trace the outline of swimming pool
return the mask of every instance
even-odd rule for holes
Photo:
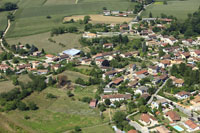
[[[180,132],[184,130],[184,129],[177,125],[172,127],[174,128]]]

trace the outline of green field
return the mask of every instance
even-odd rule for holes
[[[6,114],[7,118],[12,120],[15,124],[30,132],[41,132],[45,133],[63,132],[69,130],[74,129],[75,126],[86,127],[88,127],[98,125],[103,123],[108,120],[106,119],[102,120],[99,115],[99,112],[95,109],[90,109],[88,105],[88,104],[81,102],[77,100],[73,100],[66,95],[66,91],[53,88],[49,88],[42,91],[44,92],[38,93],[34,93],[30,96],[28,98],[24,99],[24,102],[30,101],[34,101],[39,107],[39,109],[35,111],[12,111]],[[48,93],[52,93],[59,97],[56,99],[46,99],[46,94]],[[26,115],[30,116],[30,120],[25,120],[24,117]]]
[[[74,1],[75,0],[59,0],[59,3],[55,0],[19,0],[21,1],[17,4],[19,5],[19,9],[16,13],[16,19],[14,23],[13,21],[11,28],[8,33],[7,37],[25,36],[49,31],[50,30],[54,27],[56,27],[64,25],[65,24],[62,24],[63,17],[73,15],[97,14],[102,13],[102,9],[103,7],[107,7],[107,9],[116,10],[122,10],[133,9],[135,4],[134,2],[130,2],[127,0],[115,0],[108,0],[110,1],[102,0],[97,0],[99,1],[91,0],[80,0],[76,5]],[[53,18],[48,19],[45,17],[49,15]]]
[[[72,33],[60,35],[58,36],[50,37],[50,33],[49,32],[45,32],[47,33],[44,33],[28,36],[12,38],[8,38],[7,40],[9,44],[15,44],[19,42],[20,42],[24,45],[28,43],[31,45],[33,44],[41,50],[43,48],[47,53],[51,53],[53,54],[61,52],[67,49],[72,48],[83,49],[78,40],[82,37],[81,36],[80,34],[70,34]],[[56,41],[56,43],[52,42],[51,43],[48,39],[50,38],[55,41]],[[61,43],[65,45],[65,47],[64,47],[58,44]]]
[[[153,16],[154,17],[158,17],[156,16],[160,17],[160,14],[163,13],[167,15],[172,15],[176,17],[180,20],[183,20],[187,18],[187,14],[189,13],[193,13],[194,12],[198,9],[200,5],[200,1],[198,0],[187,0],[181,1],[178,0],[174,1],[168,1],[168,5],[158,4],[158,2],[156,2],[152,5],[148,7],[147,6],[146,12],[145,10],[142,14],[143,17],[149,17],[149,13],[152,12]],[[160,1],[162,0],[158,0]]]
[[[5,92],[7,92],[15,88],[15,87],[12,83],[12,81],[1,81],[0,84],[0,93]]]

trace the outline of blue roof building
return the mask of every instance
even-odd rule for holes
[[[81,51],[77,49],[72,49],[74,48],[63,51],[63,54],[68,54],[66,55],[74,56],[80,54]]]

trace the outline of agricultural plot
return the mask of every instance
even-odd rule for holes
[[[58,2],[55,0],[39,0],[35,1],[31,0],[20,0],[19,4],[19,9],[16,13],[16,19],[12,24],[10,29],[7,35],[7,37],[12,37],[25,36],[29,35],[42,33],[50,31],[52,28],[60,26],[64,26],[63,22],[63,18],[66,16],[77,15],[98,14],[102,13],[103,6],[110,10],[130,10],[134,8],[135,2],[130,2],[127,0],[119,1],[117,2],[113,0],[106,1],[104,0],[100,1],[90,0],[83,1],[85,0],[79,0],[77,4],[74,3],[73,0],[62,0]],[[47,19],[47,16],[51,16],[51,19]]]
[[[7,92],[15,88],[15,87],[12,83],[12,81],[1,81],[0,84],[0,93],[5,92]]]
[[[33,101],[38,105],[39,109],[35,111],[13,111],[8,113],[7,116],[9,118],[15,123],[18,124],[29,132],[45,132],[49,133],[58,132],[63,132],[69,130],[73,130],[75,126],[80,126],[81,128],[88,127],[92,127],[107,122],[108,119],[106,117],[103,121],[100,117],[98,111],[94,109],[90,109],[87,103],[82,102],[77,99],[73,100],[67,96],[66,91],[53,88],[48,88],[43,91],[39,93],[34,93],[30,96],[25,99],[24,98],[24,102]],[[56,98],[58,99],[47,99],[46,97],[47,93],[51,93],[59,97]],[[30,117],[30,119],[25,121],[24,117],[25,115]]]
[[[91,18],[91,23],[118,23],[116,24],[125,22],[129,22],[134,18],[124,17],[117,17],[111,16],[95,15],[89,15]],[[74,19],[76,21],[81,19],[82,20],[83,20],[85,15],[78,15],[80,16],[76,16],[66,17],[65,16],[64,21],[68,21],[72,19]]]
[[[175,0],[177,1],[168,1],[168,4],[166,5],[162,4],[162,0],[161,2],[156,2],[152,5],[148,7],[147,8],[142,14],[142,17],[148,17],[150,12],[152,12],[154,18],[155,17],[160,17],[160,14],[163,13],[167,15],[172,15],[176,17],[180,20],[183,20],[187,18],[188,13],[192,13],[196,11],[198,8],[200,4],[200,1],[198,0],[187,0],[181,1]]]
[[[51,37],[49,32],[45,33],[44,33],[28,36],[23,37],[11,38],[7,39],[8,43],[11,44],[15,44],[19,42],[21,42],[24,46],[27,43],[31,45],[32,44],[33,44],[41,50],[43,48],[47,53],[51,53],[53,54],[61,52],[67,49],[72,48],[82,49],[82,47],[79,42],[78,40],[82,37],[81,36],[80,34],[75,34],[69,33],[57,36]],[[65,45],[60,45],[63,44]]]

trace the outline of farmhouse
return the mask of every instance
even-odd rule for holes
[[[117,78],[113,80],[112,83],[114,85],[119,85],[122,81],[123,83],[123,78]]]
[[[91,100],[89,105],[91,108],[95,108],[97,103],[98,102],[94,99],[92,100]]]
[[[109,99],[111,102],[118,101],[131,99],[131,94],[116,94],[112,95],[103,95],[102,98],[103,102],[107,99]]]

